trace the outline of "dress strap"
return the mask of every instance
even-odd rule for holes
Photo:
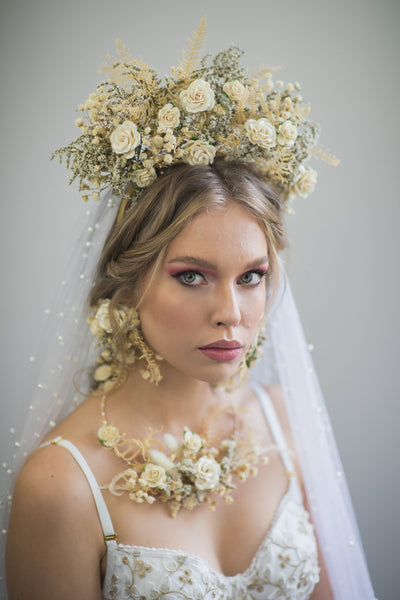
[[[286,471],[289,476],[295,476],[295,470],[290,451],[279,420],[271,399],[265,388],[258,384],[253,383],[251,387],[258,398],[262,407],[268,424],[274,439],[277,445]]]
[[[68,450],[78,464],[85,476],[91,489],[106,543],[117,540],[117,536],[114,530],[111,518],[102,494],[96,479],[91,469],[83,455],[73,443],[60,436],[52,440],[44,443],[39,447],[42,447],[54,444],[62,447]]]

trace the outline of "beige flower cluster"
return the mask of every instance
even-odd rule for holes
[[[140,328],[140,323],[137,311],[133,308],[121,305],[112,310],[109,298],[101,301],[88,318],[91,332],[98,342],[98,346],[103,347],[97,359],[97,365],[92,376],[105,392],[110,391],[123,373],[124,369],[142,358],[146,358],[147,366],[142,372],[142,376],[152,382],[158,383],[161,378],[159,368],[143,339]],[[115,331],[123,332],[124,336],[119,336],[117,341]],[[162,360],[157,355],[156,360]],[[125,343],[121,342],[123,337]]]
[[[116,475],[107,487],[114,495],[120,495],[126,492],[131,500],[140,503],[147,502],[151,504],[157,500],[169,503],[171,516],[175,517],[181,508],[192,509],[204,502],[212,509],[216,507],[212,494],[220,495],[228,503],[234,502],[230,491],[235,488],[233,476],[237,477],[238,481],[245,481],[249,475],[257,475],[257,464],[267,464],[266,450],[257,444],[251,444],[235,437],[222,441],[219,450],[209,446],[201,436],[185,428],[181,440],[170,434],[165,434],[164,438],[165,452],[159,449],[159,442],[155,442],[151,429],[144,440],[129,439],[115,427],[104,421],[103,425],[98,431],[98,437],[103,446],[112,449],[118,457],[129,463],[129,468]]]
[[[264,175],[278,190],[285,201],[295,195],[306,197],[312,190],[316,181],[316,172],[305,164],[312,155],[318,155],[336,165],[338,161],[316,147],[320,129],[308,119],[309,106],[303,101],[298,83],[273,82],[272,70],[262,69],[252,77],[248,76],[241,64],[242,51],[234,47],[219,53],[213,59],[191,60],[172,71],[173,75],[163,80],[145,64],[135,59],[120,45],[120,57],[111,59],[108,69],[109,78],[78,108],[82,114],[76,122],[81,131],[81,137],[55,153],[60,159],[65,158],[86,200],[90,195],[98,200],[102,191],[111,187],[114,194],[126,198],[128,183],[132,201],[138,201],[143,188],[151,184],[166,167],[182,162],[191,165],[211,165],[216,159],[243,160],[261,166]]]

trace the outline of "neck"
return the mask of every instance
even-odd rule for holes
[[[163,374],[163,379],[157,386],[144,380],[137,369],[132,369],[129,374],[123,386],[111,396],[107,411],[111,410],[118,405],[127,422],[140,422],[145,426],[172,432],[180,432],[185,425],[193,431],[199,430],[207,414],[216,406],[222,404],[233,404],[235,394],[228,394],[223,387],[215,387],[206,382],[182,376],[178,377],[168,373]],[[115,423],[120,420],[114,414]]]

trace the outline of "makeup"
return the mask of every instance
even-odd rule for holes
[[[218,361],[231,361],[235,359],[240,356],[243,347],[241,343],[235,340],[222,340],[224,339],[218,341],[202,347],[199,347],[199,349],[204,355],[213,360]]]

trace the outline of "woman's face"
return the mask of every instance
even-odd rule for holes
[[[152,349],[164,358],[161,367],[162,375],[180,375],[212,383],[221,382],[234,375],[252,340],[265,307],[266,297],[265,273],[268,267],[268,251],[265,236],[257,222],[241,207],[233,203],[223,209],[215,209],[197,215],[168,246],[165,258],[141,304],[139,310],[144,337]]]

